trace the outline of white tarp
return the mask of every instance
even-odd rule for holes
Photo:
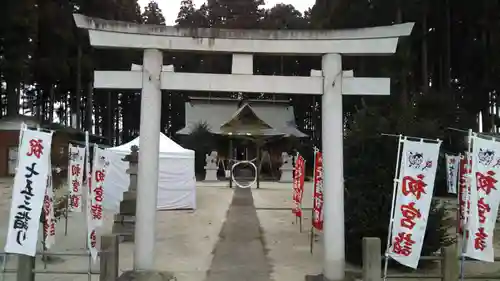
[[[182,147],[160,132],[159,155],[159,170],[157,207],[159,210],[182,209],[196,209],[196,186],[194,166],[195,158],[195,152]],[[130,178],[126,171],[129,167],[129,163],[121,160],[127,155],[130,154],[132,146],[136,145],[140,148],[139,141],[139,136],[137,138],[123,145],[107,149],[110,163],[108,167],[104,184],[104,201],[103,205],[104,209],[114,211],[119,210],[119,204],[123,198],[123,193],[129,189]]]

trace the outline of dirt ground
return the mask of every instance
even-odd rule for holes
[[[198,207],[196,211],[160,211],[157,215],[157,245],[155,255],[157,269],[172,271],[180,281],[203,281],[211,264],[214,247],[218,239],[234,191],[228,188],[226,183],[197,183],[197,203]],[[269,183],[262,183],[261,188],[252,190],[254,203],[263,233],[268,258],[272,267],[271,279],[275,281],[303,281],[306,274],[320,274],[322,265],[322,237],[318,235],[318,241],[314,243],[313,254],[310,253],[310,211],[304,211],[305,217],[302,223],[302,232],[291,212],[291,184]],[[83,213],[71,213],[68,222],[68,235],[64,236],[65,220],[61,220],[57,226],[56,244],[50,252],[85,252],[86,226]],[[11,194],[9,179],[0,179],[0,247],[4,248]],[[87,270],[89,264],[88,257],[71,257],[65,256],[47,265],[48,270]],[[465,269],[467,274],[490,273],[500,273],[500,263],[467,262]],[[120,270],[124,271],[132,268],[133,260],[133,243],[121,243],[120,248]],[[60,275],[38,274],[36,280],[90,280],[88,275]],[[306,186],[303,208],[312,208],[312,187],[309,181]],[[100,233],[110,232],[112,223],[112,214],[106,214],[106,222]],[[15,258],[10,257],[6,268],[15,268]],[[4,274],[4,281],[16,280],[14,274]],[[44,268],[43,262],[38,257],[37,268]],[[437,274],[439,269],[425,271]],[[497,252],[500,247],[500,242],[495,243]],[[98,275],[93,275],[91,280],[98,280]],[[359,268],[349,267],[350,270],[359,271]],[[500,241],[500,233],[495,236]]]

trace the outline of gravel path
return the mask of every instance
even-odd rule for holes
[[[232,281],[236,280],[247,281],[270,281],[270,275],[271,269],[265,252],[264,243],[259,222],[253,202],[252,193],[250,189],[245,189],[237,188],[234,193],[232,202],[228,211],[226,220],[221,231],[219,240],[214,250],[214,255],[211,266],[208,272],[206,281]]]

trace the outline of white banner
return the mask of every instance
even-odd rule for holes
[[[458,194],[457,193],[458,173],[460,164],[460,159],[461,159],[460,155],[457,156],[445,154],[446,162],[446,169],[447,189],[448,193],[454,194]]]
[[[43,205],[44,219],[43,225],[44,231],[44,235],[45,239],[44,244],[47,249],[50,249],[53,244],[54,246],[55,240],[55,229],[56,219],[54,213],[54,200],[53,183],[52,172],[50,168],[47,179],[47,186],[44,199],[44,207]],[[51,162],[49,157],[49,167],[52,167]]]
[[[87,200],[89,207],[87,208],[88,214],[88,221],[89,225],[88,232],[88,241],[89,247],[93,260],[96,261],[98,251],[96,247],[97,238],[96,235],[96,231],[98,227],[102,226],[103,220],[103,186],[106,174],[106,169],[109,165],[109,161],[107,156],[107,152],[96,145],[94,145],[93,156],[92,173],[90,178],[89,191],[89,199]]]
[[[82,212],[82,197],[83,173],[84,173],[83,169],[85,152],[85,148],[80,147],[69,144],[68,151],[69,151],[68,172],[68,186],[70,194],[69,199],[70,210],[76,212]]]
[[[500,143],[490,140],[486,140],[476,137],[472,137],[472,173],[470,195],[470,211],[467,223],[467,239],[465,255],[475,259],[490,262],[494,262],[494,247],[493,238],[500,199],[500,185],[498,182],[498,175],[500,172]]]
[[[461,157],[459,170],[458,199],[459,206],[458,215],[458,222],[459,220],[458,229],[460,235],[463,235],[464,229],[465,224],[466,226],[467,218],[470,212],[470,186],[469,182],[471,177],[471,164],[472,162],[471,153],[467,152]]]
[[[105,178],[106,173],[106,169],[109,165],[109,162],[106,156],[106,151],[102,149],[95,145],[94,148],[93,160],[92,171],[92,185],[89,191],[91,207],[90,210],[91,214],[91,218],[93,222],[93,226],[98,227],[102,226],[103,220],[103,185]]]
[[[47,178],[50,168],[48,165],[51,154],[52,133],[48,133],[32,130],[24,130],[21,142],[19,147],[18,166],[14,180],[8,231],[5,248],[5,252],[21,254],[31,256],[35,256],[37,247],[38,235],[40,220],[46,188]]]
[[[96,234],[96,228],[92,219],[91,212],[91,202],[92,180],[92,174],[90,162],[90,146],[89,142],[88,133],[86,133],[86,143],[85,147],[86,155],[85,160],[86,182],[87,190],[86,203],[87,225],[87,246],[92,258],[94,264],[97,260],[98,254]]]
[[[404,140],[401,158],[400,175],[396,191],[394,210],[394,216],[389,254],[393,259],[406,266],[413,268],[417,268],[419,261],[424,238],[431,201],[433,194],[435,175],[438,162],[439,152],[441,142],[435,143],[428,143],[417,141]]]

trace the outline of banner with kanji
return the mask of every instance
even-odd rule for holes
[[[500,170],[500,142],[480,138],[474,136],[472,139],[472,173],[470,193],[470,212],[467,221],[467,239],[465,255],[474,259],[490,262],[494,262],[494,241],[493,237],[500,200],[500,183],[498,182]]]
[[[464,156],[461,157],[459,171],[459,181],[458,200],[459,204],[458,213],[458,231],[461,236],[463,233],[463,227],[466,223],[467,215],[469,214],[470,204],[469,196],[470,194],[470,186],[468,183],[468,179],[470,178],[472,161],[470,153],[466,152]]]
[[[453,194],[457,194],[458,173],[460,164],[460,160],[461,156],[450,155],[446,154],[445,156],[446,162],[446,169],[447,189],[448,193]]]
[[[90,209],[91,219],[93,223],[93,226],[98,227],[102,226],[103,220],[103,186],[106,174],[106,169],[109,165],[109,161],[107,158],[105,150],[101,149],[96,144],[94,147],[93,161],[92,170],[92,183],[89,189],[90,205]]]
[[[68,174],[69,202],[70,209],[74,212],[82,212],[82,189],[84,173],[83,169],[84,165],[85,148],[69,144],[68,151],[69,149]]]
[[[322,154],[319,150],[315,154],[314,184],[313,199],[313,212],[312,223],[313,227],[319,230],[323,230],[323,167]]]
[[[291,212],[297,217],[302,217],[302,207],[301,207],[304,188],[305,166],[305,162],[304,158],[300,155],[298,155],[295,165],[295,169],[293,185],[293,202],[294,206]]]
[[[88,133],[86,133],[85,150],[85,167],[87,194],[86,199],[86,205],[87,227],[87,247],[91,255],[93,262],[96,262],[98,255],[97,243],[96,228],[93,221],[91,213],[91,206],[92,198],[91,200],[92,190],[92,176],[93,171],[91,170],[90,157],[90,146],[89,142]]]
[[[44,244],[45,248],[50,249],[53,244],[54,246],[55,240],[55,234],[56,228],[55,230],[56,219],[54,213],[54,201],[53,182],[52,173],[50,168],[47,179],[47,187],[45,192],[43,210],[44,217],[43,224],[43,230],[45,239]],[[52,168],[50,157],[48,166]]]
[[[401,163],[398,184],[395,191],[394,217],[390,243],[389,256],[403,265],[413,268],[417,268],[420,258],[433,192],[440,147],[441,142],[431,143],[419,141],[412,141],[405,139],[403,142],[403,148],[401,156]]]
[[[50,171],[49,160],[51,153],[52,133],[48,133],[34,130],[22,129],[22,136],[19,147],[18,166],[15,174],[7,234],[7,240],[5,246],[5,252],[21,254],[31,256],[35,256],[37,247],[39,226],[47,184],[47,178]]]

